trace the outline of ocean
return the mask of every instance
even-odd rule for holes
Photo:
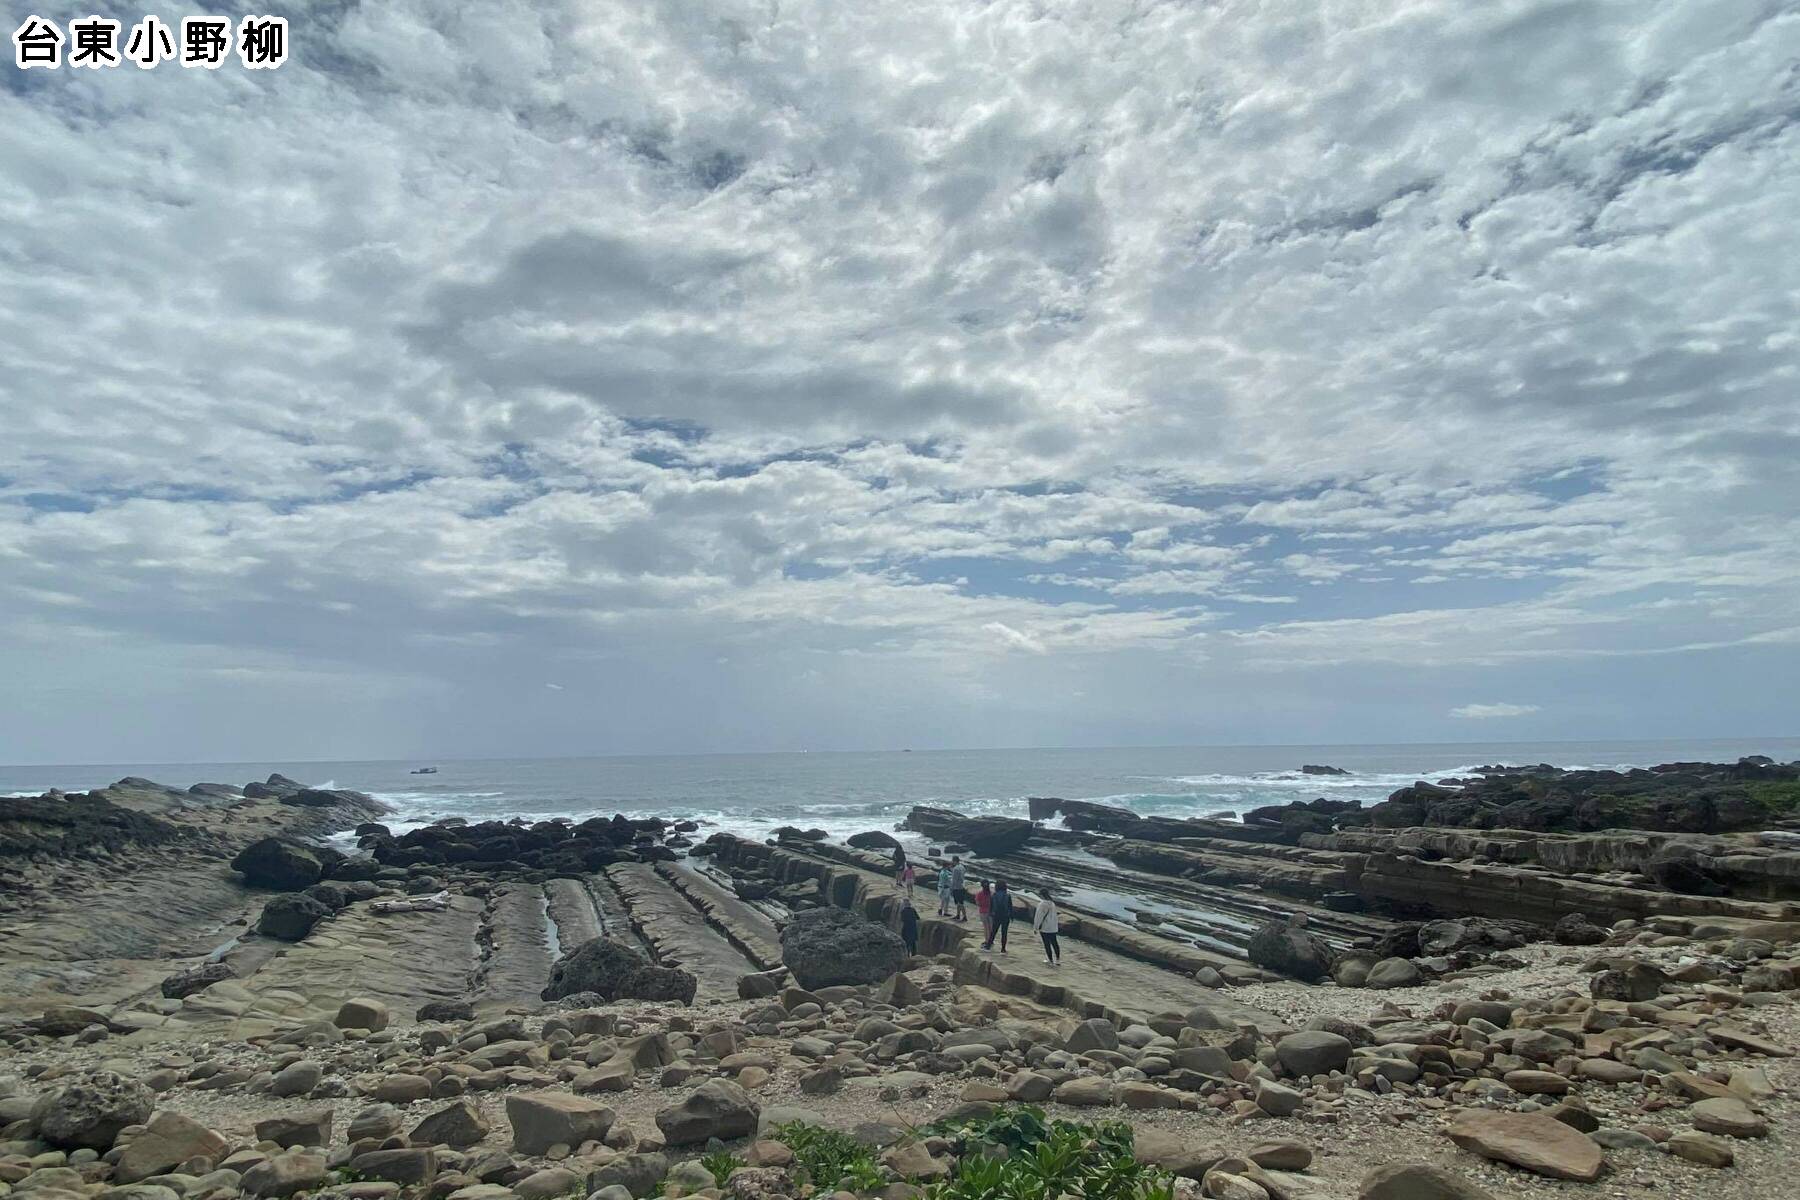
[[[1763,754],[1781,761],[1800,760],[1800,738],[1726,740],[931,751],[410,761],[114,764],[0,767],[0,795],[36,794],[47,789],[86,790],[131,774],[182,787],[201,781],[241,784],[276,771],[307,784],[366,791],[391,807],[396,832],[448,816],[470,819],[610,815],[688,817],[709,826],[759,838],[782,824],[824,829],[836,838],[871,828],[891,831],[913,804],[930,804],[973,814],[1025,816],[1030,795],[1113,803],[1147,815],[1199,816],[1325,796],[1374,803],[1413,781],[1465,774],[1478,765],[1550,763],[1558,766],[1620,768],[1683,760],[1734,761],[1742,755]],[[1308,776],[1299,772],[1306,763],[1340,767],[1347,776]],[[410,773],[429,764],[436,774]]]

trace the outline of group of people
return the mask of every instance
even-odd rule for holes
[[[955,856],[937,872],[938,917],[966,922],[968,905],[972,900],[983,925],[984,939],[981,948],[984,952],[993,951],[997,940],[1000,953],[1007,953],[1009,930],[1014,918],[1014,901],[1006,880],[979,880],[978,889],[973,895],[966,888],[967,873],[960,856]],[[918,875],[902,846],[894,846],[895,885],[904,891],[900,930],[909,954],[917,954],[919,915],[911,902]],[[1060,965],[1059,910],[1048,886],[1043,888],[1032,912],[1032,925],[1042,941],[1047,965]]]

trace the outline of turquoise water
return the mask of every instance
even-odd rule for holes
[[[1732,761],[1745,754],[1764,754],[1782,761],[1800,760],[1800,737],[1740,740],[1355,746],[1294,746],[948,751],[486,760],[166,764],[0,767],[0,794],[36,793],[51,787],[82,791],[133,774],[183,787],[199,780],[240,784],[278,771],[302,782],[367,791],[392,806],[396,828],[444,817],[583,816],[614,813],[687,817],[753,836],[785,824],[823,828],[838,836],[865,829],[890,829],[913,804],[932,804],[972,813],[1024,816],[1029,795],[1087,799],[1125,806],[1145,814],[1202,815],[1323,796],[1373,802],[1418,779],[1436,779],[1484,764],[1549,762],[1561,766],[1624,767],[1678,760]],[[1349,776],[1307,777],[1298,768],[1308,763],[1341,766]],[[422,764],[439,768],[434,776],[409,773]]]

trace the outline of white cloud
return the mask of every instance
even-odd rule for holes
[[[1480,720],[1487,719],[1501,719],[1527,715],[1540,711],[1539,706],[1507,703],[1491,703],[1487,704],[1467,704],[1450,709],[1450,715],[1455,718]]]
[[[347,712],[341,693],[409,694],[484,749],[710,748],[883,738],[1262,740],[1311,718],[1314,697],[1409,672],[1405,708],[1319,719],[1316,737],[1454,735],[1460,696],[1576,684],[1621,696],[1614,728],[1674,731],[1800,720],[1793,678],[1800,493],[1793,414],[1800,145],[1789,76],[1800,15],[1774,8],[1375,0],[1353,9],[1286,0],[1158,5],[717,3],[617,12],[558,0],[465,12],[410,0],[295,7],[295,60],[278,72],[31,72],[0,91],[0,655],[21,677],[0,704],[0,757],[239,757],[294,726],[247,703],[223,668],[249,666],[315,698],[315,747],[378,754],[419,717]],[[122,645],[140,669],[183,685],[170,730],[96,723]],[[592,695],[628,679],[636,703],[593,732],[537,719],[546,674]]]

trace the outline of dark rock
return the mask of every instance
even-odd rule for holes
[[[1569,913],[1557,921],[1552,931],[1553,940],[1559,945],[1580,946],[1595,945],[1605,942],[1608,936],[1608,931],[1591,922],[1583,913]]]
[[[462,1000],[433,1000],[421,1005],[415,1013],[415,1020],[422,1022],[462,1022],[473,1021],[475,1014],[472,1002]]]
[[[1302,929],[1278,922],[1272,922],[1259,928],[1249,941],[1247,951],[1250,962],[1306,982],[1315,981],[1329,974],[1335,953],[1326,942]]]
[[[722,1079],[713,1079],[704,1084],[678,1105],[657,1112],[655,1120],[669,1146],[701,1144],[712,1138],[727,1140],[752,1135],[757,1129],[760,1107],[738,1084]]]
[[[697,986],[696,977],[683,969],[654,966],[641,952],[604,938],[595,938],[564,954],[553,966],[550,981],[540,997],[545,1000],[555,1000],[580,992],[596,993],[608,1002],[624,999],[678,1000],[685,1004],[692,1002]]]
[[[297,892],[318,882],[323,876],[324,866],[316,851],[274,837],[267,837],[251,844],[231,860],[230,866],[243,874],[246,885],[280,891]]]
[[[954,811],[924,806],[915,806],[902,823],[901,827],[965,846],[973,853],[986,857],[997,857],[1016,852],[1026,844],[1034,832],[1034,826],[1030,821],[1013,818],[987,817],[968,817]]]
[[[88,1148],[103,1152],[111,1148],[121,1130],[128,1126],[145,1124],[154,1109],[154,1094],[142,1084],[110,1072],[103,1072],[46,1095],[33,1106],[30,1119],[37,1137],[55,1147],[66,1149]]]
[[[303,939],[317,923],[330,915],[330,911],[315,899],[303,895],[289,894],[274,897],[265,904],[256,927],[258,933],[284,941],[297,942]]]
[[[894,931],[840,908],[822,908],[796,914],[781,932],[782,959],[800,987],[810,989],[840,985],[879,984],[902,968],[906,958],[905,944]]]
[[[214,984],[234,977],[234,971],[226,962],[208,962],[170,976],[162,981],[160,991],[165,998],[179,999],[209,987]]]
[[[879,831],[864,831],[852,835],[846,840],[849,846],[860,849],[891,849],[901,844],[892,835]]]

